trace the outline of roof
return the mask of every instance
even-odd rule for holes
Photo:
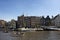
[[[52,20],[53,20],[59,16],[60,16],[60,14],[56,15]]]

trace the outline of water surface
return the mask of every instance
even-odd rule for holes
[[[13,37],[13,33],[9,32],[10,33],[5,33],[1,31],[0,32],[0,40],[60,40],[60,31],[45,31],[33,32],[28,32],[24,33],[24,35],[23,36],[15,37],[14,38],[15,34]]]

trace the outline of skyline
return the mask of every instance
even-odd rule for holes
[[[17,20],[17,16],[21,16],[23,14],[26,16],[45,16],[45,18],[48,14],[51,18],[52,15],[55,16],[58,14],[60,14],[60,0],[0,0],[0,19],[6,20],[7,21],[11,21],[9,20],[13,19]]]

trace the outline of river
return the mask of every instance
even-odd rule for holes
[[[2,31],[0,31],[0,40],[60,40],[60,31],[45,31],[33,32],[25,32],[23,36],[19,37],[21,36],[14,37],[16,36],[13,36],[13,34],[11,32],[5,33]]]

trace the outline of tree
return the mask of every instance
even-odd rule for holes
[[[10,22],[10,27],[12,28],[16,28],[16,22],[13,18]]]
[[[25,20],[23,24],[24,26],[25,27],[26,27],[26,23]]]

